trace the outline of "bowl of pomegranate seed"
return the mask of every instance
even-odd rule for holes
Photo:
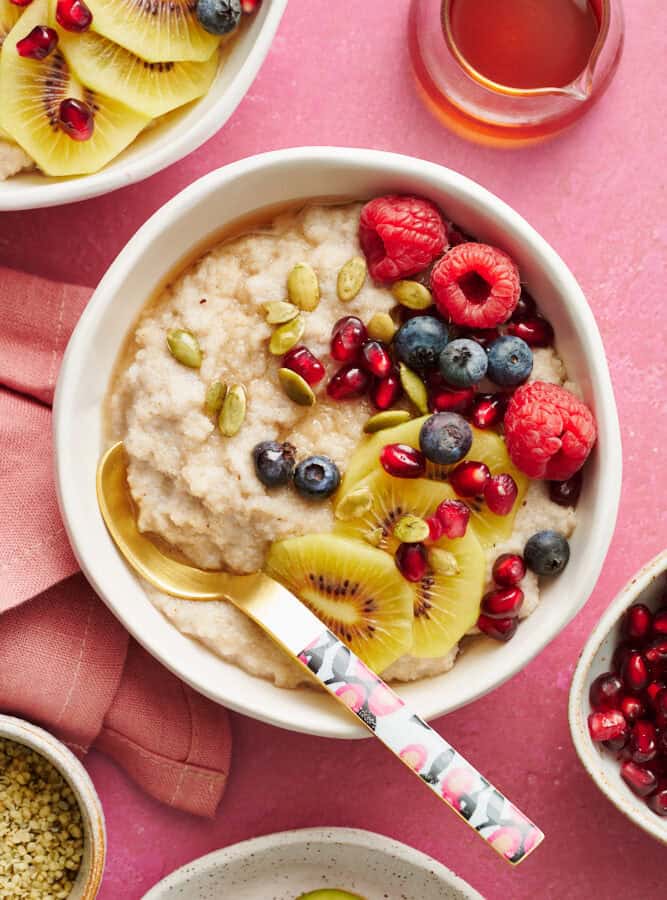
[[[56,472],[62,514],[81,566],[111,609],[146,648],[193,686],[222,704],[285,728],[339,738],[362,737],[365,730],[312,684],[308,673],[225,600],[197,604],[167,596],[134,577],[116,551],[101,519],[94,487],[97,464],[108,444],[123,441],[140,530],[157,535],[200,568],[246,573],[264,570],[287,587],[426,718],[432,719],[472,702],[521,670],[575,616],[596,583],[615,524],[621,480],[619,425],[605,354],[593,315],[573,275],[551,247],[515,211],[474,182],[441,166],[385,152],[333,148],[296,148],[244,159],[201,178],[158,211],[134,236],[105,276],[76,328],[61,369],[55,406]],[[376,715],[361,691],[351,692],[350,703],[366,704],[369,722]]]
[[[624,815],[658,840],[667,843],[667,551],[663,551],[634,576],[604,613],[584,647],[572,681],[569,705],[569,722],[576,750],[586,770],[600,789]]]

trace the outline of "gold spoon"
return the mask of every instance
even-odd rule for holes
[[[280,646],[305,667],[329,692],[436,794],[504,858],[514,865],[522,861],[543,840],[544,834],[412,710],[299,600],[283,586],[262,572],[242,576],[199,569],[168,557],[138,529],[126,477],[126,457],[122,442],[116,444],[103,455],[97,470],[97,496],[103,519],[111,536],[126,562],[143,578],[165,594],[191,601],[228,600],[255,621]]]

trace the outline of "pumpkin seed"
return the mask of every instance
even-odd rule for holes
[[[406,515],[399,519],[396,523],[393,529],[394,537],[404,543],[419,543],[428,538],[430,531],[429,527],[425,520],[415,515]]]
[[[420,377],[403,363],[399,364],[399,374],[401,383],[407,395],[421,413],[425,415],[429,413],[428,402],[428,396],[426,387]]]
[[[412,418],[411,414],[406,410],[396,409],[398,410],[386,410],[378,413],[370,417],[366,422],[363,428],[364,433],[371,434],[381,430],[403,424]]]
[[[388,313],[375,313],[370,320],[367,327],[367,331],[369,338],[387,343],[391,342],[397,330],[397,326],[391,317]]]
[[[448,551],[438,548],[431,548],[429,551],[429,561],[433,570],[439,574],[447,576],[454,576],[460,574],[460,569],[456,557]]]
[[[305,330],[305,322],[303,317],[299,314],[297,317],[288,322],[281,325],[275,330],[270,339],[269,348],[270,352],[275,355],[282,355],[286,353],[296,345],[300,340]]]
[[[384,531],[382,527],[377,527],[364,533],[363,537],[366,542],[376,547],[380,545],[385,536]]]
[[[357,296],[363,285],[366,278],[367,268],[364,257],[356,256],[347,261],[339,272],[337,280],[337,293],[340,300],[344,302],[349,302]]]
[[[300,309],[306,311],[312,311],[317,307],[320,301],[320,291],[318,278],[312,267],[305,263],[298,263],[290,272],[287,279],[287,290],[290,301]]]
[[[280,368],[278,373],[282,388],[287,396],[296,403],[302,406],[312,406],[316,400],[315,395],[310,386],[299,374],[288,368]]]
[[[352,491],[345,496],[336,507],[335,512],[335,517],[342,521],[347,521],[359,518],[371,509],[373,501],[372,493],[368,487],[364,487]]]
[[[198,340],[191,332],[181,329],[171,329],[167,335],[167,343],[169,351],[176,360],[182,364],[191,368],[200,368],[203,356]]]
[[[418,282],[409,280],[402,280],[395,283],[392,288],[392,294],[397,301],[402,305],[410,309],[417,310],[422,310],[430,307],[433,303],[433,299],[430,291],[422,284]]]
[[[286,323],[296,318],[299,314],[299,310],[294,304],[284,301],[274,301],[264,304],[264,308],[266,312],[266,320],[268,324],[274,325],[278,325]]]
[[[205,399],[205,408],[207,413],[211,416],[217,416],[222,408],[227,391],[227,385],[220,381],[214,381],[209,386],[206,392]]]
[[[227,391],[220,414],[218,422],[219,429],[223,435],[230,437],[234,436],[240,429],[245,418],[247,405],[246,392],[242,384],[232,384]]]

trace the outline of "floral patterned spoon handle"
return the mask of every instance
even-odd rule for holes
[[[227,594],[228,598],[253,619],[280,645],[310,671],[332,696],[349,710],[396,756],[506,860],[515,865],[524,860],[544,839],[543,833],[421,718],[410,710],[401,699],[290,592],[267,576],[262,576],[261,587],[255,582],[252,590]]]

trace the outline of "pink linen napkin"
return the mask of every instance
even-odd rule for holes
[[[89,288],[60,284],[0,268],[0,623],[0,711],[26,717],[57,733],[80,756],[94,746],[114,758],[146,791],[163,802],[198,815],[213,816],[224,791],[230,762],[231,738],[227,711],[189,689],[134,642],[102,603],[79,572],[60,518],[53,486],[50,409],[58,369],[67,340],[91,293]]]

